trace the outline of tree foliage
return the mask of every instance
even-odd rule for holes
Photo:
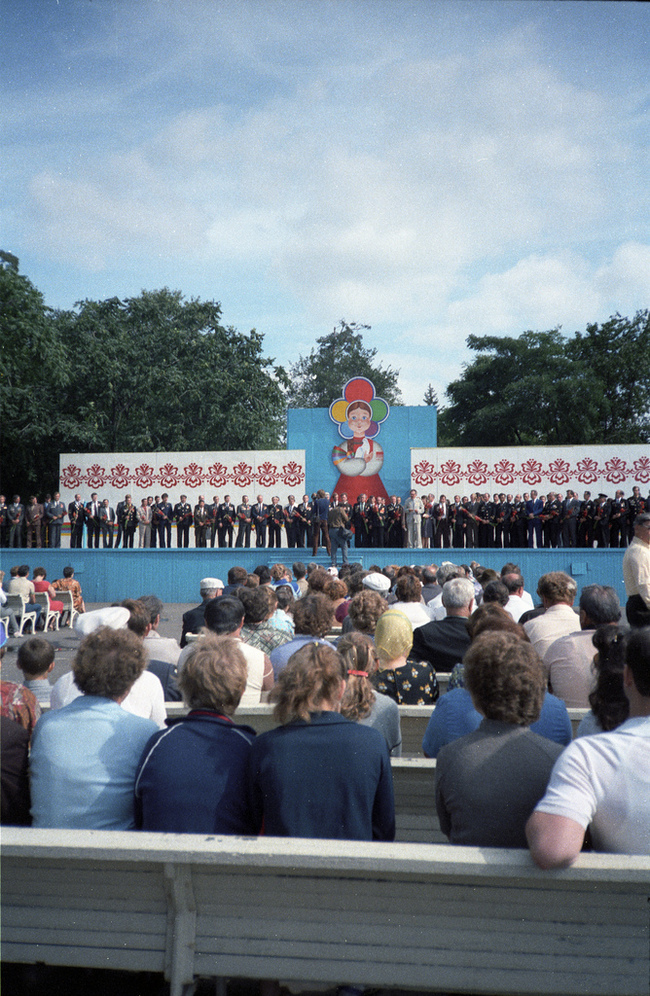
[[[184,299],[181,293],[163,289],[124,300],[82,301],[71,311],[52,312],[45,308],[41,296],[26,279],[5,266],[0,273],[0,298],[3,308],[3,479],[19,490],[53,490],[58,478],[58,452],[164,451],[275,448],[283,443],[286,377],[284,370],[262,355],[263,337],[253,329],[248,335],[220,326],[221,309],[219,303]]]
[[[402,405],[402,399],[398,384],[399,371],[389,367],[384,367],[375,360],[377,350],[363,346],[363,331],[369,330],[370,326],[341,320],[329,335],[316,339],[316,346],[307,357],[301,357],[290,368],[290,386],[288,394],[288,407],[299,408],[328,407],[339,396],[346,382],[356,376],[364,376],[374,384],[377,395],[385,399],[389,405]]]
[[[502,445],[616,443],[646,442],[650,437],[650,316],[648,312],[639,312],[632,320],[616,315],[603,325],[588,325],[586,333],[567,338],[557,329],[544,332],[526,331],[520,337],[468,336],[467,345],[479,355],[465,367],[462,376],[446,388],[450,404],[439,416],[440,435],[445,445]]]

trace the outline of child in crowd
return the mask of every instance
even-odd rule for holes
[[[49,704],[52,687],[47,676],[52,672],[55,662],[55,654],[53,646],[45,639],[38,637],[31,637],[18,648],[17,667],[22,671],[24,676],[23,685],[33,693],[40,704]]]

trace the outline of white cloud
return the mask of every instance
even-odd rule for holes
[[[38,78],[6,99],[4,112],[14,127],[31,120],[14,152],[17,224],[21,239],[40,260],[54,259],[77,267],[80,283],[92,271],[110,272],[137,260],[139,285],[159,286],[159,273],[178,268],[178,283],[187,294],[200,293],[210,274],[239,274],[239,294],[257,327],[262,298],[282,298],[281,327],[310,323],[321,334],[340,317],[371,322],[383,349],[402,355],[403,394],[419,401],[429,380],[439,390],[459,373],[467,333],[507,333],[562,324],[565,329],[648,305],[649,249],[642,243],[649,213],[643,89],[637,84],[609,88],[593,75],[570,72],[535,21],[535,5],[515,5],[529,20],[509,30],[503,4],[404,4],[397,18],[394,4],[251,2],[239,4],[190,1],[183,5],[153,2],[104,9],[102,33],[58,40],[58,55],[68,68],[60,82],[39,87]],[[221,284],[215,289],[229,312],[230,288]],[[488,7],[497,21],[481,22]]]

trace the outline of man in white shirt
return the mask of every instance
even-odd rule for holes
[[[575,631],[578,627],[578,618],[573,609],[573,605],[577,591],[577,585],[573,578],[564,572],[556,571],[542,575],[539,580],[537,591],[545,610],[543,614],[532,619],[524,624],[524,628],[536,651],[542,659],[550,645],[562,636]]]
[[[119,703],[123,709],[137,716],[153,720],[161,730],[166,726],[165,699],[161,682],[152,672],[145,670],[135,681],[125,698]],[[129,609],[122,607],[112,606],[79,615],[75,620],[74,628],[83,638],[103,626],[115,629],[125,629],[130,617]],[[68,704],[82,694],[74,679],[74,673],[70,671],[57,680],[53,686],[50,701],[51,709],[58,709]]]
[[[144,638],[144,648],[150,659],[177,665],[181,650],[179,643],[174,638],[162,637],[158,632],[161,616],[164,606],[161,600],[155,595],[142,596],[138,599],[150,613],[151,627]]]
[[[641,626],[650,625],[650,512],[643,512],[636,516],[634,523],[634,537],[624,555],[622,567],[627,597],[626,611],[627,619],[631,626]]]
[[[621,611],[618,595],[612,587],[593,584],[584,587],[580,595],[579,629],[556,640],[548,649],[542,660],[552,693],[563,700],[568,708],[589,708],[589,695],[594,686],[595,680],[593,665],[595,650],[592,639],[597,626],[615,625],[620,621]]]
[[[534,607],[529,594],[524,591],[524,580],[522,575],[518,573],[509,573],[501,576],[501,580],[507,588],[509,593],[509,598],[507,604],[503,607],[511,616],[515,622],[519,621],[520,616]]]
[[[543,869],[566,867],[575,861],[581,850],[586,829],[590,827],[592,842],[596,850],[630,854],[650,854],[650,674],[650,626],[632,631],[627,641],[624,686],[630,705],[629,718],[612,732],[579,738],[567,746],[555,764],[546,793],[527,822],[526,832],[529,846],[535,862]]]

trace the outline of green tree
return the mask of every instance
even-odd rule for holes
[[[45,305],[41,294],[26,277],[18,273],[18,260],[4,253],[0,265],[0,415],[2,426],[2,489],[26,495],[43,489],[54,491],[58,477],[58,453],[52,453],[52,440],[65,419],[60,409],[61,398],[69,385],[70,371],[62,344],[52,320],[52,313]]]
[[[439,407],[439,402],[437,393],[430,382],[424,394],[423,400],[423,404],[427,406],[432,406]]]
[[[577,332],[568,345],[568,352],[573,359],[588,366],[601,382],[601,392],[598,401],[598,440],[612,443],[625,443],[646,442],[650,440],[650,311],[638,311],[632,320],[616,314],[604,323],[587,325],[585,333]]]
[[[278,447],[284,427],[283,389],[287,383],[284,371],[262,355],[263,337],[253,329],[247,336],[220,325],[221,309],[219,303],[184,299],[181,293],[164,290],[143,293],[135,299],[80,302],[77,312],[61,313],[57,318],[70,354],[78,356],[76,377],[71,394],[72,409],[80,414],[83,447],[111,451],[127,450],[242,449]]]
[[[164,290],[142,293],[134,299],[80,302],[73,311],[52,312],[45,308],[41,296],[26,279],[4,268],[0,274],[0,302],[3,307],[3,475],[13,489],[54,490],[58,477],[58,452],[84,452],[259,449],[280,447],[285,425],[286,372],[262,354],[263,336],[254,330],[246,335],[220,325],[221,309],[219,303],[184,299],[181,293]]]
[[[402,405],[402,399],[398,384],[399,371],[376,363],[377,349],[364,347],[363,332],[369,330],[371,326],[341,320],[329,335],[317,339],[315,348],[305,357],[301,357],[290,368],[290,385],[288,393],[288,406],[295,408],[327,407],[339,396],[346,382],[356,376],[366,377],[374,384],[377,395],[385,399],[389,405]]]
[[[517,338],[489,336],[468,336],[467,345],[479,355],[464,368],[463,375],[446,389],[451,403],[439,416],[440,433],[446,445],[486,445],[573,444],[624,442],[643,442],[649,439],[650,367],[648,312],[640,312],[632,322],[616,316],[603,325],[588,326],[586,335],[563,336],[559,329],[543,332],[527,331]]]

